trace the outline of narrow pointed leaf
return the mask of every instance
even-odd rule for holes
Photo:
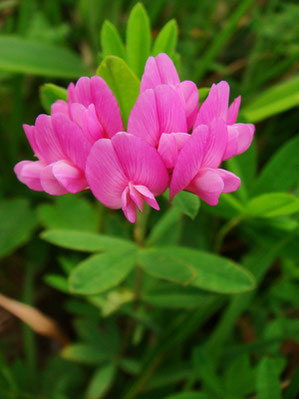
[[[150,23],[149,18],[146,11],[141,3],[137,3],[133,8],[130,14],[128,21],[126,36],[127,52],[127,61],[129,65],[132,69],[137,75],[139,78],[142,75],[146,61],[150,54],[151,38]]]
[[[121,38],[116,28],[111,22],[107,21],[105,21],[102,28],[101,33],[101,43],[103,55],[105,57],[111,55],[117,56],[123,59],[125,59],[125,48]]]
[[[249,201],[247,211],[250,216],[263,217],[274,217],[286,215],[298,212],[299,210],[299,199],[293,195],[286,193],[266,193],[268,194],[263,194],[254,198]]]
[[[44,108],[47,113],[50,113],[51,109],[51,105],[56,101],[60,99],[66,101],[67,99],[67,91],[66,89],[54,84],[49,83],[41,86],[40,91],[40,99],[42,104]]]
[[[175,51],[176,45],[177,45],[178,33],[178,29],[177,22],[173,19],[172,19],[164,25],[157,37],[155,41],[153,50],[152,55],[155,56],[159,54],[160,53],[165,53],[172,57]]]

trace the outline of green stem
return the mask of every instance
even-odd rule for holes
[[[225,224],[223,225],[218,234],[215,241],[214,250],[217,254],[221,249],[221,247],[224,239],[229,232],[233,229],[244,219],[244,215],[239,215],[230,220]]]

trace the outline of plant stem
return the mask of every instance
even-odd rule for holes
[[[244,215],[239,215],[230,220],[225,224],[223,225],[218,234],[215,241],[214,250],[217,254],[220,251],[223,241],[227,234],[234,228],[244,219]]]

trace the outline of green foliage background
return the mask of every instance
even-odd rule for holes
[[[284,0],[202,0],[148,0],[143,2],[145,9],[134,1],[82,0],[1,0],[0,5],[0,242],[0,292],[37,308],[54,319],[69,338],[70,344],[62,349],[56,342],[38,335],[0,307],[0,399],[97,399],[101,398],[148,399],[295,399],[299,388],[298,360],[299,312],[298,289],[298,162],[299,46],[298,28],[299,6],[296,1]],[[48,112],[52,102],[65,96],[64,87],[82,75],[100,74],[116,93],[125,122],[138,93],[139,81],[147,56],[164,50],[173,58],[183,79],[194,80],[200,88],[200,95],[203,99],[210,84],[224,79],[230,82],[232,97],[242,94],[240,120],[256,123],[255,142],[246,153],[226,162],[226,167],[241,177],[243,186],[236,193],[222,195],[219,206],[211,207],[199,202],[194,196],[184,193],[169,205],[166,197],[160,198],[162,212],[149,214],[146,228],[139,224],[135,229],[126,222],[121,212],[107,211],[87,193],[56,198],[31,191],[17,181],[13,172],[13,165],[21,159],[32,159],[32,153],[22,130],[22,123],[32,124],[39,113]],[[186,258],[192,266],[190,270],[184,266]]]

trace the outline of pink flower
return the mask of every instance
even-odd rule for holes
[[[162,194],[167,189],[169,178],[168,173],[156,149],[140,138],[127,133],[119,133],[110,139],[103,139],[96,142],[93,147],[87,160],[86,171],[86,176],[90,189],[98,200],[107,207],[114,209],[122,209],[130,222],[134,223],[136,220],[136,205],[142,212],[144,200],[153,208],[159,210],[155,196]]]
[[[230,89],[228,83],[225,81],[221,81],[220,83],[212,85],[211,89],[207,98],[201,106],[194,124],[194,128],[200,125],[209,125],[217,118],[223,119],[227,125],[228,135],[227,146],[223,156],[223,160],[226,160],[247,150],[252,141],[255,129],[253,124],[236,123],[241,100],[240,96],[235,99],[229,107],[229,95]]]
[[[85,175],[86,160],[92,146],[97,139],[104,137],[110,137],[123,129],[119,108],[116,100],[111,91],[102,78],[94,76],[90,79],[85,77],[79,79],[76,85],[71,84],[68,89],[68,102],[58,100],[52,107],[52,116],[39,115],[34,126],[24,125],[25,133],[38,161],[22,161],[15,166],[14,170],[19,180],[33,190],[46,192],[52,195],[59,195],[78,192],[88,187]]]
[[[187,132],[187,126],[185,113],[183,105],[176,91],[171,87],[167,85],[159,85],[153,89],[149,89],[140,94],[130,114],[128,122],[128,132],[141,138],[157,149],[164,161],[167,168],[172,168],[174,163],[175,142],[180,148],[190,135]]]
[[[140,93],[142,93],[149,89],[153,89],[161,84],[165,84],[175,89],[179,96],[183,105],[185,112],[187,123],[187,129],[190,130],[195,120],[198,109],[199,97],[198,90],[194,82],[190,81],[185,81],[181,82],[175,67],[172,61],[164,52],[155,57],[149,57],[146,63],[144,73],[141,80]]]
[[[196,128],[179,153],[174,167],[170,185],[170,200],[178,193],[183,190],[194,193],[210,205],[217,205],[220,194],[234,191],[238,189],[240,185],[240,179],[232,173],[219,168],[227,147],[228,135],[225,122],[220,117],[212,121],[209,126],[205,125],[201,125]]]

